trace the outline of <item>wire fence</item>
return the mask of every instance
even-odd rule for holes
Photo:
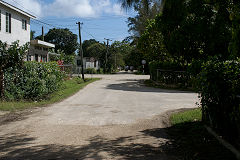
[[[171,70],[157,69],[155,75],[151,75],[151,79],[155,81],[160,82],[166,84],[180,84],[187,85],[190,79],[190,78],[189,74],[185,71],[177,71]]]

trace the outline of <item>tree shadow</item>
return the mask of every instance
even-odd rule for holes
[[[36,138],[22,134],[12,134],[0,136],[0,160],[10,159],[12,160],[45,159],[96,159],[116,159],[143,160],[193,160],[236,160],[233,154],[218,143],[215,138],[208,134],[203,125],[199,122],[192,122],[190,123],[185,123],[179,124],[166,128],[157,128],[140,131],[138,135],[121,137],[114,139],[110,139],[99,136],[95,136],[88,139],[88,144],[80,146],[55,144],[45,145],[36,145]],[[144,137],[145,138],[154,138],[157,140],[164,139],[169,140],[166,142],[162,141],[158,146],[138,140]]]
[[[194,92],[186,91],[171,90],[156,88],[151,87],[147,87],[143,84],[142,80],[131,80],[129,83],[129,81],[127,82],[114,84],[110,84],[106,86],[107,89],[116,90],[126,91],[143,92],[150,92],[167,93],[192,93]]]
[[[56,144],[48,145],[34,145],[35,138],[24,135],[19,135],[5,135],[0,137],[0,159],[6,160],[9,159],[14,160],[25,159],[23,160],[32,159],[79,159],[85,159],[89,158],[94,159],[128,159],[147,159],[151,160],[154,159],[165,160],[174,159],[173,156],[167,156],[162,147],[155,147],[149,144],[139,143],[133,143],[133,141],[139,138],[138,136],[122,137],[112,140],[104,138],[100,136],[96,136],[88,139],[89,144],[83,146],[63,145]],[[165,147],[165,144],[162,145]],[[106,155],[102,154],[105,153]]]

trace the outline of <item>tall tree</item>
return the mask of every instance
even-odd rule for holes
[[[99,42],[94,39],[90,39],[88,40],[84,40],[82,44],[83,54],[84,52],[84,57],[91,57],[90,53],[88,51],[88,47],[90,47],[92,45],[96,43],[97,43]]]
[[[52,28],[54,29],[50,29],[48,33],[45,36],[45,41],[55,44],[55,49],[56,51],[60,49],[61,50],[63,50],[66,55],[73,55],[78,48],[77,35],[72,33],[69,29],[60,29]]]

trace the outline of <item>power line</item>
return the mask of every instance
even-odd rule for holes
[[[37,14],[32,11],[30,11],[30,10],[26,8],[22,5],[16,1],[14,0],[10,0],[13,2],[17,4],[23,8],[30,13],[36,17],[38,16],[36,16]]]

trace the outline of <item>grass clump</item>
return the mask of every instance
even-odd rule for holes
[[[171,124],[174,125],[188,122],[192,122],[201,121],[202,117],[202,113],[200,108],[196,109],[195,109],[183,112],[173,114],[170,119],[171,120]]]

